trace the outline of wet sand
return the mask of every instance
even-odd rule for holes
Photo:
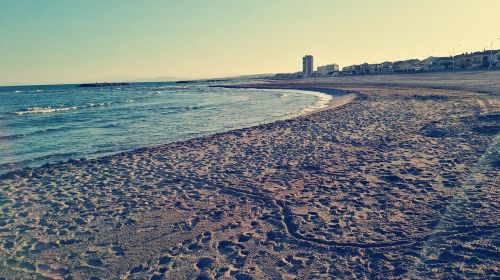
[[[324,81],[320,84],[303,81],[266,84],[243,85],[247,87],[290,88],[317,90],[340,89],[353,93],[338,106],[292,119],[124,153],[93,160],[78,160],[9,174],[0,179],[0,275],[7,279],[43,278],[72,279],[318,279],[344,278],[356,279],[429,278],[494,278],[499,276],[500,265],[498,244],[500,219],[498,183],[499,179],[498,138],[500,113],[497,90],[486,92],[415,87],[372,85],[365,81],[347,84]]]

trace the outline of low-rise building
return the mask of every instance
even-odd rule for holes
[[[500,50],[495,50],[491,52],[491,55],[492,67],[496,68],[500,68]]]
[[[471,53],[466,53],[456,56],[455,57],[455,69],[467,69],[486,68],[490,68],[490,59],[491,61],[491,67],[495,68],[500,66],[499,62],[500,60],[500,50],[483,50],[483,51]]]
[[[379,73],[393,73],[394,71],[394,64],[395,63],[386,61],[378,65],[378,69]]]
[[[362,64],[343,67],[339,75],[360,75],[373,74],[396,73],[428,71],[438,71],[468,69],[483,69],[485,68],[500,69],[500,50],[484,50],[479,52],[465,53],[459,55],[446,57],[429,57],[423,60],[411,59],[402,61],[390,62],[387,61],[379,64],[370,64],[366,63]]]
[[[326,65],[322,66],[319,66],[317,69],[317,73],[320,75],[333,75],[334,73],[339,71],[339,67],[337,64],[333,63],[331,64]]]
[[[273,79],[284,80],[299,79],[303,78],[303,72],[297,72],[295,73],[279,73],[274,75],[273,78]]]
[[[354,65],[350,65],[352,66],[346,66],[342,68],[342,74],[345,75],[355,75],[355,72]]]
[[[473,64],[473,57],[472,55],[468,53],[465,53],[454,57],[456,58],[455,59],[455,69],[471,69]]]
[[[397,72],[412,72],[416,71],[417,67],[419,67],[420,61],[421,60],[415,59],[408,59],[410,60],[398,61],[394,62],[394,71]]]
[[[490,63],[490,51],[485,51],[487,50],[480,52],[476,52],[472,54],[472,68],[478,68],[485,67],[489,67]]]
[[[452,69],[453,65],[453,59],[450,55],[450,57],[430,57],[426,59],[425,68],[426,71],[440,71],[445,70]]]

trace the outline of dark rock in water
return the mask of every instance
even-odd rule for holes
[[[85,84],[81,84],[77,86],[80,87],[101,87],[118,86],[127,86],[131,84],[129,83],[124,82],[118,83],[111,83],[103,82],[105,83],[101,83]]]
[[[213,79],[211,80],[205,80],[205,82],[224,82],[229,81],[231,80],[225,79]]]
[[[196,83],[196,81],[177,81],[176,84],[183,84],[192,83]]]

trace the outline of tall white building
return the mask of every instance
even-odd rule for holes
[[[313,73],[313,56],[311,55],[305,55],[303,58],[303,75],[306,76],[311,76]]]

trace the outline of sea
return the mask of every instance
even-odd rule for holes
[[[147,146],[152,146],[255,125],[291,118],[326,106],[332,96],[317,92],[294,90],[241,89],[218,87],[213,85],[230,85],[239,81],[217,82],[208,82],[179,83],[172,82],[152,83],[133,83],[129,85],[102,87],[78,87],[78,85],[52,85],[0,87],[0,174],[26,167],[36,167],[44,164],[83,158],[93,158]]]

